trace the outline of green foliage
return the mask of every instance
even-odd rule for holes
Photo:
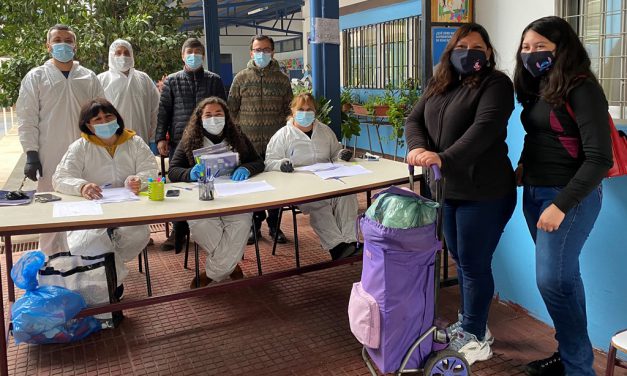
[[[343,105],[347,105],[353,103],[354,103],[354,97],[352,92],[350,88],[343,88],[340,95],[341,104]]]
[[[317,98],[316,99],[316,109],[317,107],[316,115],[316,119],[322,123],[330,126],[331,122],[330,113],[333,108],[330,100],[322,96]]]
[[[180,70],[182,66],[180,51],[183,41],[190,36],[197,36],[198,32],[182,33],[180,28],[188,13],[181,0],[175,0],[169,7],[170,0],[88,0],[81,1],[66,0],[1,0],[0,8],[0,56],[12,58],[0,66],[0,106],[10,106],[16,102],[21,80],[29,70],[44,63],[49,57],[45,47],[47,29],[55,24],[63,23],[72,27],[77,35],[77,53],[75,57],[81,64],[97,73],[107,70],[109,45],[117,38],[127,39],[133,45],[136,67],[150,75],[154,80],[158,80],[164,75]]]
[[[350,112],[345,112],[341,111],[341,131],[343,139],[350,140],[354,136],[360,136],[361,130],[360,123],[359,119]]]
[[[388,106],[387,112],[388,120],[393,129],[390,139],[397,142],[400,147],[404,146],[404,124],[406,116],[410,113],[413,107],[419,100],[422,94],[422,90],[418,83],[411,79],[402,83],[400,87],[388,86],[383,94],[370,96],[364,106],[372,116],[376,106]]]

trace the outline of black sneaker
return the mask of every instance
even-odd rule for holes
[[[533,376],[561,376],[565,375],[565,370],[559,352],[555,352],[551,357],[544,359],[538,360],[528,363],[525,369],[526,375]]]
[[[254,234],[252,228],[251,228],[248,239],[247,244],[247,245],[251,245],[255,243],[255,239]],[[262,237],[261,232],[259,229],[257,232],[257,240],[261,240]]]
[[[355,248],[354,244],[347,243],[341,242],[343,243],[340,243],[329,251],[333,261],[345,258],[350,256],[355,252]]]
[[[287,240],[284,234],[281,229],[278,229],[277,232],[277,243],[280,244],[286,244],[287,242]],[[269,234],[272,240],[273,238],[274,240],[275,233],[274,228],[270,228],[269,230]]]

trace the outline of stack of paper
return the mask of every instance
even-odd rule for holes
[[[102,215],[103,213],[102,206],[94,201],[77,201],[73,202],[55,202],[53,208],[53,217],[57,218],[62,217],[82,216],[87,215]]]
[[[139,197],[127,188],[111,188],[107,189],[102,189],[102,198],[94,201],[94,202],[99,204],[114,203],[132,201],[140,201]]]
[[[359,175],[372,173],[372,171],[368,170],[360,165],[339,165],[339,167],[330,170],[316,171],[314,173],[321,178],[325,180],[327,179],[347,177]]]
[[[215,187],[218,197],[222,197],[246,194],[251,193],[267,191],[274,190],[275,188],[264,180],[265,181],[252,182],[248,181],[240,182],[215,183]]]
[[[335,169],[340,167],[344,165],[327,162],[324,163],[317,163],[312,165],[306,166],[297,167],[296,166],[295,171],[302,171],[313,172],[329,170]]]

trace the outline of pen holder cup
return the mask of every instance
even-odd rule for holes
[[[205,182],[199,181],[198,185],[199,191],[199,200],[205,201],[209,201],[214,199],[215,193],[214,183],[213,180],[209,180]]]
[[[148,184],[148,197],[150,200],[157,201],[163,201],[164,199],[165,184],[162,182],[151,182],[149,183]]]

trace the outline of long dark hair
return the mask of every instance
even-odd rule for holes
[[[425,93],[426,98],[444,93],[462,80],[462,84],[473,87],[477,85],[485,75],[491,72],[495,69],[496,61],[495,57],[496,53],[492,45],[488,34],[484,27],[476,23],[469,23],[459,27],[450,40],[441,56],[438,68],[430,81]],[[481,37],[491,53],[488,63],[482,70],[476,73],[462,78],[450,62],[450,57],[458,42],[472,32],[477,32]]]
[[[94,135],[94,133],[89,129],[88,124],[91,119],[98,116],[101,111],[106,114],[112,114],[116,117],[119,128],[115,132],[118,136],[122,134],[125,128],[124,122],[120,114],[108,100],[104,98],[95,98],[83,104],[80,111],[79,120],[79,128],[81,132],[90,135]]]
[[[563,105],[571,90],[583,81],[582,79],[588,77],[595,77],[590,68],[591,61],[582,43],[569,23],[560,17],[550,16],[541,18],[531,23],[523,30],[516,56],[516,65],[514,77],[514,84],[518,100],[521,104],[525,105],[535,101],[540,97],[554,106]],[[550,70],[540,78],[534,78],[525,68],[521,58],[522,43],[526,34],[530,29],[543,36],[556,45],[554,63]]]
[[[202,119],[202,113],[205,106],[211,104],[217,104],[221,106],[225,116],[225,125],[222,133],[224,138],[231,147],[237,152],[241,154],[247,152],[241,129],[233,122],[227,105],[225,101],[218,97],[209,97],[199,102],[191,116],[189,121],[184,131],[179,147],[183,147],[188,158],[190,165],[195,164],[193,154],[193,150],[199,149],[203,147],[203,136],[204,138]]]

